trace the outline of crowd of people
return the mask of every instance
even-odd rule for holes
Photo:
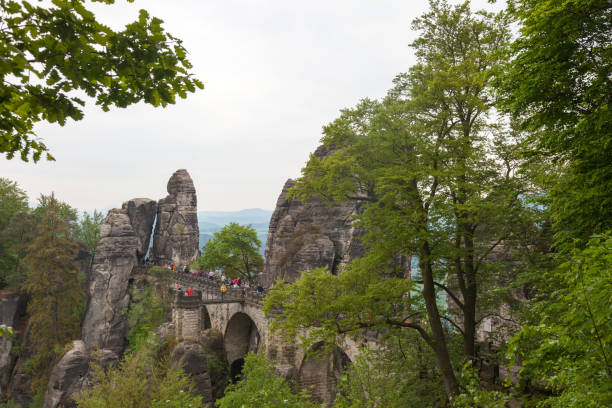
[[[259,294],[263,294],[264,290],[263,286],[258,282],[254,287],[247,281],[242,279],[239,277],[229,278],[224,274],[220,274],[212,270],[206,272],[201,269],[193,270],[187,265],[178,266],[173,263],[164,263],[163,267],[168,269],[174,272],[181,271],[186,274],[189,274],[196,278],[205,279],[218,282],[220,285],[224,285],[227,287],[242,288],[244,295],[253,287],[255,293]],[[142,259],[143,265],[155,265],[152,257]],[[184,293],[188,296],[193,296],[193,288],[186,288]],[[176,290],[183,291],[183,288],[178,284],[176,284]]]

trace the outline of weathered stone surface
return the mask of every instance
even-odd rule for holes
[[[169,195],[158,202],[156,227],[155,228],[153,248],[153,258],[160,263],[173,263],[179,266],[189,264],[198,257],[199,253],[198,245],[199,241],[199,231],[197,219],[197,199],[193,181],[186,170],[180,169],[175,172],[168,182],[167,189]]]
[[[78,394],[86,378],[89,367],[89,356],[84,343],[80,340],[76,340],[72,342],[72,347],[53,368],[48,385],[44,404],[44,408],[53,408],[59,405],[68,406],[74,405],[73,400],[73,395]]]
[[[91,355],[83,341],[79,340],[72,341],[72,347],[53,368],[45,395],[44,408],[54,408],[58,406],[67,407],[76,407],[75,397],[79,395],[82,389],[90,385],[94,374],[90,367]],[[117,363],[119,359],[117,355],[110,350],[103,349],[95,351],[96,356],[95,361],[103,367]]]
[[[89,289],[89,301],[82,329],[82,340],[73,341],[73,349],[63,356],[53,369],[45,397],[44,408],[55,408],[60,403],[64,406],[74,406],[73,396],[85,387],[93,374],[89,368],[91,353],[95,351],[101,355],[96,359],[104,365],[118,360],[123,351],[128,327],[127,316],[124,312],[129,305],[130,297],[128,289],[133,267],[138,263],[137,253],[143,242],[149,239],[152,225],[146,210],[151,205],[137,199],[125,202],[125,208],[110,210],[100,232],[100,237],[91,269]],[[136,224],[142,226],[149,222],[149,238],[143,232],[140,240],[132,226],[132,220],[136,220]]]
[[[131,225],[127,210],[123,209],[112,209],[108,214],[105,222],[101,227],[101,238],[98,244],[92,268],[90,288],[90,299],[83,325],[82,338],[89,351],[95,348],[108,349],[119,355],[122,353],[127,329],[127,318],[123,313],[129,303],[128,285],[132,269],[137,263],[137,253],[139,241]]]
[[[181,342],[175,346],[172,352],[170,360],[172,364],[183,369],[184,373],[188,375],[193,381],[195,393],[202,396],[203,402],[207,403],[212,401],[212,396],[211,379],[209,371],[206,352],[201,344],[194,342]]]
[[[262,279],[264,286],[270,286],[278,278],[291,283],[298,278],[300,272],[327,265],[332,273],[337,273],[339,267],[347,264],[351,259],[363,255],[363,250],[357,238],[362,232],[353,226],[352,216],[359,211],[360,202],[347,202],[330,206],[314,196],[306,204],[298,200],[288,200],[286,196],[289,189],[296,184],[291,179],[286,182],[278,199],[276,207],[271,219],[265,253],[266,264]]]
[[[16,358],[10,353],[11,348],[13,345],[13,338],[6,336],[2,336],[0,339],[0,397],[6,393],[6,389],[9,383],[11,372]],[[8,294],[0,297],[0,323],[11,327],[15,327],[17,316],[17,312],[19,300],[19,296],[15,294]]]
[[[19,407],[28,407],[32,401],[34,394],[31,387],[32,377],[32,372],[28,369],[27,364],[28,360],[32,358],[35,354],[35,349],[32,337],[32,330],[27,318],[17,323],[17,329],[21,332],[19,335],[19,344],[21,349],[20,354],[15,363],[11,374],[9,383],[7,389],[7,393],[3,396],[12,401]]]
[[[135,198],[123,203],[122,209],[126,210],[133,229],[139,241],[137,253],[139,264],[145,256],[149,247],[154,223],[157,211],[157,202],[147,198]]]
[[[45,408],[54,408],[60,404],[72,404],[73,395],[86,386],[93,373],[88,368],[92,352],[101,353],[96,359],[104,365],[118,361],[124,349],[128,327],[127,316],[124,312],[128,308],[130,300],[129,289],[133,268],[141,262],[148,249],[156,216],[159,216],[155,239],[157,251],[154,256],[158,260],[165,260],[179,264],[190,262],[198,255],[198,231],[196,210],[197,204],[193,183],[186,170],[179,170],[173,175],[168,183],[169,196],[159,202],[159,208],[155,201],[144,198],[137,198],[124,202],[122,208],[110,210],[104,223],[101,227],[100,238],[91,269],[89,289],[89,301],[82,329],[82,341],[76,341],[72,350],[54,367],[45,401]]]

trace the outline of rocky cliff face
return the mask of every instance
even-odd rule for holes
[[[262,279],[264,286],[271,286],[277,278],[292,282],[298,278],[300,272],[326,266],[335,274],[340,267],[348,263],[351,259],[363,255],[363,250],[357,238],[362,233],[353,226],[352,216],[359,211],[359,203],[347,202],[330,206],[314,196],[307,202],[287,199],[288,190],[296,184],[291,179],[286,182],[278,199],[276,207],[271,219],[265,253],[266,264]]]
[[[124,202],[122,208],[110,210],[100,232],[101,238],[97,246],[91,271],[89,291],[90,298],[83,324],[82,340],[73,341],[73,347],[54,367],[48,384],[44,408],[74,405],[73,396],[88,384],[93,374],[89,367],[93,354],[104,365],[118,361],[124,350],[128,326],[126,311],[130,303],[129,289],[133,268],[141,262],[149,247],[153,226],[157,217],[153,255],[159,261],[169,260],[177,264],[189,262],[198,255],[197,199],[193,183],[186,170],[177,170],[168,183],[168,197],[159,201],[159,206],[153,199],[137,198]]]
[[[162,263],[173,263],[179,266],[189,264],[198,257],[199,253],[198,245],[199,231],[197,220],[197,198],[192,179],[186,170],[180,169],[175,172],[170,179],[167,186],[168,196],[158,201],[157,216],[153,246],[153,256],[156,261]]]
[[[90,299],[83,325],[82,338],[87,348],[91,350],[95,348],[109,349],[118,354],[122,353],[127,327],[127,321],[122,312],[129,304],[128,284],[133,267],[138,264],[137,253],[139,246],[139,240],[130,222],[127,209],[114,209],[109,212],[105,222],[101,227],[100,240],[97,246],[92,269],[90,288]]]
[[[184,373],[193,381],[194,389],[195,393],[202,396],[202,403],[210,403],[212,400],[212,391],[211,378],[208,363],[208,359],[206,351],[202,345],[196,342],[187,342],[178,343],[174,348],[171,354],[170,359],[171,364],[179,368],[183,369]]]
[[[73,406],[73,395],[79,392],[87,383],[91,377],[90,364],[92,352],[100,352],[109,362],[118,360],[123,350],[128,327],[127,318],[124,312],[128,307],[130,299],[128,288],[133,267],[138,264],[138,252],[144,245],[145,239],[148,247],[148,239],[145,232],[138,236],[132,224],[132,220],[136,220],[138,226],[149,223],[149,239],[153,221],[146,220],[144,208],[147,204],[136,199],[124,203],[124,208],[110,210],[100,231],[100,240],[97,246],[91,272],[89,292],[89,301],[82,329],[82,340],[74,341],[72,348],[53,368],[48,385],[44,404],[44,408],[56,408],[60,402],[64,406]]]

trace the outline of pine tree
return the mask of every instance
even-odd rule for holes
[[[49,367],[55,356],[59,354],[66,343],[79,336],[81,320],[85,304],[85,295],[81,289],[78,277],[78,265],[75,260],[78,252],[78,244],[71,239],[73,227],[66,216],[65,205],[57,200],[53,194],[49,197],[42,196],[37,211],[40,215],[37,233],[29,247],[25,261],[28,266],[27,277],[24,289],[29,296],[28,313],[30,317],[30,327],[36,355],[31,364],[33,371],[42,375]]]

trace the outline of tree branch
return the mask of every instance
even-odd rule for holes
[[[507,238],[507,236],[505,235],[501,237],[490,247],[489,247],[487,251],[478,259],[474,268],[474,269],[475,274],[478,270],[483,260],[498,246],[501,242]]]
[[[463,304],[453,292],[446,286],[442,284],[435,281],[433,283],[434,285],[439,287],[445,291],[462,310],[464,306]],[[413,282],[421,284],[425,283],[421,280],[422,281],[415,281]]]
[[[462,336],[464,336],[464,332],[461,327],[456,324],[453,320],[445,316],[441,315],[440,317],[445,320],[452,324],[459,332],[460,332]]]

